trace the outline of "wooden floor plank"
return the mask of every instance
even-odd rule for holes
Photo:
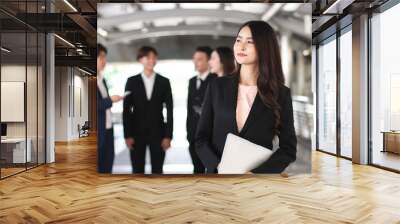
[[[180,223],[390,223],[400,223],[400,175],[373,167],[353,164],[349,161],[318,152],[312,152],[312,173],[285,178],[279,175],[211,176],[213,177],[180,175],[156,177],[152,176],[100,175],[96,173],[96,140],[94,136],[67,143],[56,143],[56,163],[42,166],[0,181],[0,223]]]

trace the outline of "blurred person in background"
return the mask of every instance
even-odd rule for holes
[[[231,74],[234,72],[235,68],[235,61],[233,51],[231,48],[225,47],[219,47],[212,51],[212,53],[209,61],[210,71],[215,74],[219,77],[223,77],[222,76]]]
[[[211,56],[212,48],[205,46],[199,46],[195,51],[193,55],[193,62],[195,67],[196,75],[189,80],[188,92],[187,109],[187,120],[186,124],[187,132],[187,139],[189,143],[189,150],[193,164],[195,174],[200,173],[204,173],[205,169],[201,161],[197,155],[195,149],[194,139],[198,121],[200,117],[202,105],[205,93],[207,86],[212,79],[216,78],[216,75],[210,72],[208,62]]]
[[[125,88],[125,93],[130,93],[125,98],[123,105],[123,122],[125,143],[130,150],[130,157],[133,169],[133,173],[145,173],[145,158],[147,145],[150,149],[151,166],[153,174],[161,174],[163,171],[163,167],[165,156],[165,152],[170,148],[173,132],[173,103],[171,87],[168,79],[155,72],[154,68],[157,62],[158,54],[155,48],[148,46],[142,46],[137,53],[137,59],[143,66],[143,71],[135,76],[128,78]],[[167,117],[165,120],[163,112],[164,107],[166,107]]]
[[[97,163],[98,173],[111,173],[113,165],[114,157],[114,136],[111,110],[112,104],[118,102],[124,98],[117,95],[109,96],[108,91],[108,87],[106,82],[103,76],[103,72],[106,65],[106,61],[107,49],[103,45],[99,44],[97,46],[97,113],[97,117],[98,127],[97,138],[98,148]]]

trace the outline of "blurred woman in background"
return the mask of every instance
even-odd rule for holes
[[[234,72],[235,68],[235,61],[233,52],[231,48],[225,47],[218,47],[212,52],[211,57],[209,61],[210,71],[218,75],[218,77],[221,77],[225,75],[231,74]]]

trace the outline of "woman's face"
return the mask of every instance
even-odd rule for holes
[[[215,51],[213,51],[210,58],[209,62],[210,70],[212,73],[216,73],[217,74],[221,73],[221,71],[223,71],[222,67],[223,67],[220,61],[220,58],[217,52]]]
[[[258,59],[258,57],[254,42],[253,41],[251,31],[249,27],[245,26],[239,32],[237,37],[233,48],[234,50],[234,54],[236,61],[240,64],[256,64]]]

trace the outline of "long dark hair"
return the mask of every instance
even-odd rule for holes
[[[284,78],[281,61],[280,50],[275,32],[271,26],[267,22],[261,21],[249,21],[240,26],[239,32],[244,27],[248,26],[251,31],[253,42],[254,42],[258,57],[258,69],[259,73],[257,81],[258,93],[262,101],[267,107],[271,108],[275,117],[274,130],[274,134],[279,134],[279,130],[281,123],[281,118],[280,116],[281,108],[278,102],[280,87],[284,85]],[[237,74],[240,75],[240,65],[238,65]]]
[[[232,74],[235,70],[235,63],[234,54],[232,49],[227,47],[217,47],[215,50],[217,53],[220,59],[220,63],[222,64],[223,71],[223,75],[225,75]]]

